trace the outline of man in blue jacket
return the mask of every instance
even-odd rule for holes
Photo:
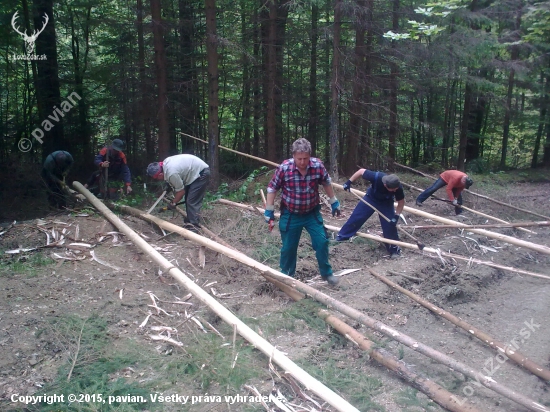
[[[382,228],[384,237],[388,239],[399,240],[397,229],[399,217],[404,207],[405,197],[403,189],[398,177],[393,174],[386,174],[382,172],[375,172],[365,169],[359,169],[343,186],[345,190],[350,191],[353,182],[361,177],[372,183],[363,199],[378,210],[382,214],[390,220],[388,221],[380,215],[380,221]],[[361,227],[372,215],[376,211],[360,200],[351,216],[338,233],[337,241],[346,241],[356,234]],[[399,257],[401,250],[397,245],[384,244],[391,258]],[[397,200],[397,208],[394,209],[394,200]]]

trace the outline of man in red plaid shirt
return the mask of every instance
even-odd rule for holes
[[[320,211],[319,186],[321,184],[329,197],[333,216],[340,215],[340,204],[334,193],[331,183],[331,179],[321,160],[311,157],[311,143],[307,140],[302,138],[295,141],[292,146],[293,158],[284,161],[276,170],[267,188],[267,202],[264,217],[268,223],[274,221],[274,202],[277,192],[281,189],[281,212],[279,227],[281,233],[282,243],[280,262],[281,271],[294,278],[297,261],[297,250],[302,231],[305,228],[311,236],[313,249],[315,250],[321,276],[325,280],[332,285],[336,285],[338,280],[333,274],[332,268],[329,262],[328,243]]]

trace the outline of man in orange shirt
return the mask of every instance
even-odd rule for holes
[[[445,185],[449,199],[455,207],[456,216],[462,213],[462,196],[461,194],[464,189],[468,189],[473,183],[473,180],[466,174],[457,170],[448,170],[442,173],[441,173],[439,178],[435,183],[420,194],[416,200],[416,205],[421,206],[424,201],[439,189]]]

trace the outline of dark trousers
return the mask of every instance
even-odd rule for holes
[[[357,232],[362,226],[375,212],[371,207],[360,201],[347,221],[338,233],[338,240],[345,240],[355,236]],[[367,194],[362,198],[381,212],[385,216],[389,219],[394,218],[395,212],[393,201],[378,201]],[[398,232],[396,227],[388,222],[384,218],[380,217],[380,222],[382,229],[384,238],[395,240],[399,240]],[[396,245],[384,244],[389,254],[400,253],[400,248]]]
[[[438,190],[443,187],[447,185],[447,184],[442,178],[438,178],[432,185],[425,190],[417,197],[416,202],[421,203],[422,203]],[[456,198],[459,205],[462,205],[462,197],[461,193],[460,193],[457,198],[455,192],[453,189],[453,193],[455,194],[455,198]]]
[[[186,223],[190,223],[196,226],[200,226],[200,210],[201,210],[203,201],[210,178],[210,169],[206,167],[200,174],[198,178],[185,188],[187,218],[183,221]]]
[[[48,189],[48,202],[51,207],[58,208],[60,209],[67,206],[67,193],[64,192],[59,182],[51,178],[48,173],[43,169],[41,175]],[[59,180],[63,180],[63,175],[55,175]]]

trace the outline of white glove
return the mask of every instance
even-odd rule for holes
[[[453,205],[456,206],[458,205],[458,203],[457,199],[454,199],[452,202]]]

